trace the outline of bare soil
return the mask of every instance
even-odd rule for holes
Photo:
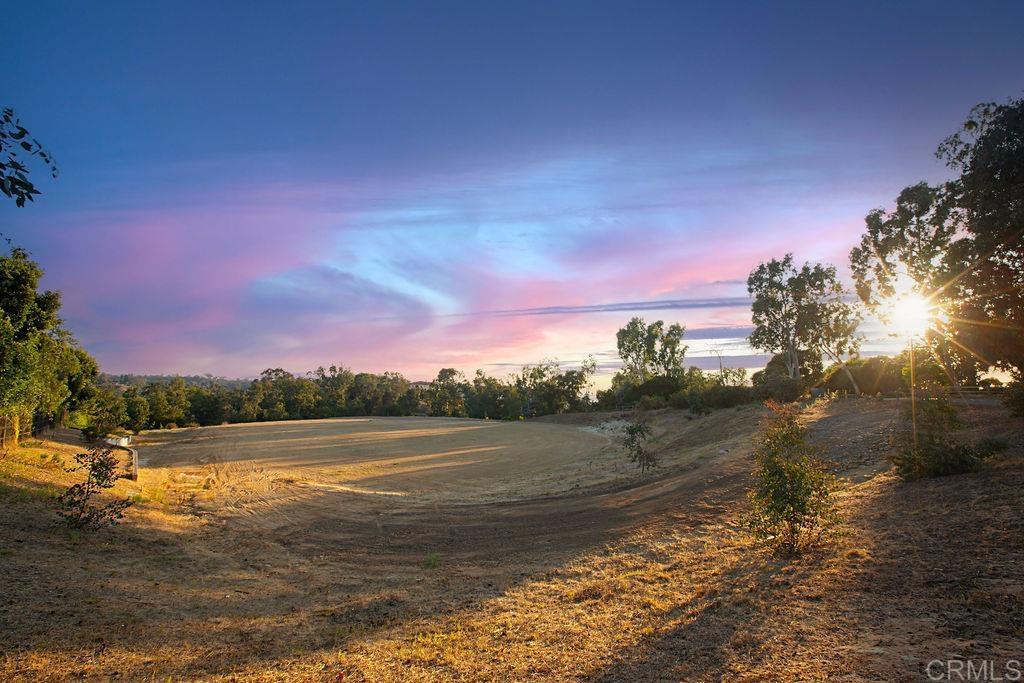
[[[612,458],[623,458],[610,437],[583,429],[618,417],[591,414],[509,425],[453,420],[241,426],[148,435],[140,482],[120,482],[116,493],[140,495],[123,526],[88,538],[54,526],[53,496],[75,478],[38,455],[74,447],[42,442],[0,461],[0,674],[3,680],[105,679],[450,681],[503,680],[922,680],[928,661],[956,656],[995,660],[1024,659],[1024,435],[1024,426],[995,405],[964,405],[970,436],[995,436],[1010,446],[974,473],[908,484],[898,481],[884,464],[896,402],[851,400],[810,407],[806,416],[813,435],[845,483],[840,495],[844,526],[825,546],[797,558],[777,558],[753,546],[742,523],[760,409],[727,410],[697,419],[678,411],[658,411],[651,417],[662,466],[649,478],[615,471]]]

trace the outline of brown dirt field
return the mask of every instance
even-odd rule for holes
[[[401,497],[410,503],[438,502],[459,503],[531,498],[559,492],[567,480],[584,486],[603,483],[606,479],[631,475],[608,436],[560,425],[463,419],[366,417],[233,425],[146,433],[138,442],[141,462],[148,466],[205,476],[214,467],[218,484],[232,486],[232,475],[257,472],[277,482],[276,489],[301,488],[313,496],[322,491],[344,491],[367,495]]]
[[[916,483],[899,483],[885,468],[886,442],[896,407],[892,402],[851,400],[810,407],[807,415],[814,436],[846,483],[841,493],[842,531],[827,545],[795,559],[777,558],[753,547],[741,525],[759,410],[720,411],[706,418],[659,410],[652,418],[663,467],[642,481],[610,478],[606,472],[578,491],[569,480],[530,489],[544,497],[500,502],[451,502],[428,492],[460,484],[452,470],[498,467],[467,456],[465,463],[426,471],[421,485],[406,467],[419,467],[407,460],[391,480],[383,464],[403,454],[388,450],[423,438],[430,454],[447,452],[430,439],[498,438],[482,429],[383,440],[370,465],[378,470],[337,475],[335,468],[367,466],[346,454],[329,461],[269,453],[256,463],[231,458],[227,449],[203,465],[199,450],[181,451],[144,470],[139,483],[119,482],[118,493],[143,492],[122,527],[87,538],[53,526],[52,494],[74,477],[52,467],[30,447],[0,463],[0,679],[474,681],[921,680],[931,658],[1024,659],[1024,426],[995,405],[969,405],[963,411],[973,435],[998,435],[1011,445],[977,472]],[[572,429],[610,416],[565,417],[523,426]],[[366,490],[404,491],[404,496],[387,496],[344,489],[353,481]],[[341,488],[312,485],[328,471]],[[438,421],[439,430],[462,421]]]

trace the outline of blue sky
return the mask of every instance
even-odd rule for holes
[[[737,340],[749,318],[742,281],[756,262],[792,251],[798,260],[829,260],[843,267],[869,209],[887,205],[904,185],[946,177],[932,152],[977,102],[1019,95],[1024,87],[1024,5],[1017,3],[487,3],[38,3],[23,3],[6,11],[4,100],[55,154],[62,173],[28,209],[3,208],[3,231],[30,248],[48,272],[46,284],[64,290],[66,323],[109,372],[200,372],[251,377],[269,365],[297,371],[337,362],[368,370],[399,370],[419,379],[446,365],[502,372],[508,365],[554,357],[573,363],[589,352],[610,361],[615,331],[634,312],[688,324],[695,363],[715,344],[747,366],[761,362]]]

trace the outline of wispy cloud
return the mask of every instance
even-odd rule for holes
[[[614,312],[638,312],[664,310],[673,310],[747,308],[750,304],[749,297],[720,297],[716,298],[703,298],[621,302],[584,305],[559,305],[530,308],[467,312],[452,315],[457,317],[476,316],[530,316],[553,315],[572,315]]]

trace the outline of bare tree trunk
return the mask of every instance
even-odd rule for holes
[[[839,361],[844,372],[850,383],[851,384],[856,395],[861,395],[861,391],[858,384],[848,366],[843,361]]]
[[[787,345],[786,356],[786,363],[790,378],[798,380],[800,378],[799,367],[799,355],[792,340],[790,340]]]

